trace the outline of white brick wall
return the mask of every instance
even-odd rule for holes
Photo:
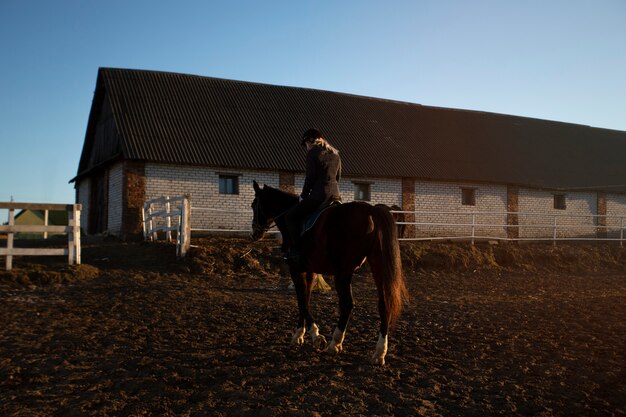
[[[343,202],[349,202],[354,201],[355,193],[355,189],[354,182],[370,183],[370,199],[369,203],[374,204],[401,205],[401,179],[371,178],[343,177],[339,184],[341,197]],[[304,184],[304,174],[297,174],[295,177],[295,191],[298,195],[300,193]]]
[[[606,196],[607,210],[607,216],[606,225],[610,227],[608,231],[611,237],[615,238],[620,236],[619,228],[626,227],[626,195],[618,195],[614,194]],[[624,235],[626,238],[626,231],[624,231]]]
[[[122,197],[123,190],[122,186],[123,176],[123,163],[120,162],[112,166],[109,170],[109,177],[108,184],[109,188],[108,193],[108,219],[107,228],[109,232],[114,235],[119,235],[121,231],[122,221],[123,198]]]
[[[223,169],[217,168],[170,165],[147,163],[145,167],[146,185],[146,200],[152,199],[167,195],[172,196],[190,195],[192,204],[192,229],[250,229],[252,218],[252,213],[250,205],[254,197],[252,181],[256,180],[261,185],[265,184],[275,187],[279,186],[279,177],[277,172]],[[239,194],[233,195],[219,194],[218,179],[220,174],[238,175],[239,183]],[[217,211],[201,210],[205,207],[224,211]],[[244,211],[233,216],[232,211]]]
[[[252,180],[275,187],[279,186],[279,172],[247,170],[240,170],[147,163],[145,167],[146,183],[146,200],[168,195],[172,196],[191,195],[192,207],[192,229],[202,229],[249,230],[252,218],[250,204],[254,197]],[[507,198],[507,189],[505,185],[415,181],[415,210],[435,213],[418,215],[415,221],[423,223],[471,223],[473,213],[477,223],[500,225],[506,224]],[[554,218],[556,214],[558,224],[581,225],[587,228],[559,232],[559,237],[588,234],[595,235],[595,222],[591,215],[597,213],[597,197],[595,193],[585,192],[571,192],[566,194],[566,210],[554,210],[554,192],[519,188],[519,224],[548,225],[531,229],[519,227],[520,237],[552,237]],[[354,201],[354,182],[365,182],[370,184],[371,204],[401,205],[401,179],[344,177],[340,183],[340,191],[344,202]],[[122,165],[118,164],[111,168],[109,176],[109,232],[118,233],[121,226],[122,195]],[[417,229],[417,236],[471,236],[471,226],[433,226],[419,225]],[[218,179],[220,174],[237,175],[239,179],[239,194],[232,195],[219,194]],[[626,195],[607,195],[607,216],[626,216]],[[79,185],[79,201],[84,207],[81,225],[86,228],[88,217],[89,181],[81,181]],[[486,237],[506,237],[506,227],[476,227],[474,235]],[[475,188],[476,206],[466,206],[461,204],[461,188]],[[295,190],[298,194],[303,186],[304,174],[295,174]],[[607,225],[619,228],[619,219],[607,219]],[[541,214],[535,217],[523,214]]]
[[[565,194],[566,206],[565,210],[554,209],[554,193],[549,191],[526,189],[519,189],[519,213],[519,224],[538,226],[531,228],[520,227],[520,238],[553,237],[555,217],[558,225],[568,225],[568,229],[557,229],[557,237],[566,237],[586,235],[595,236],[595,218],[591,216],[597,213],[597,198],[596,193],[584,192],[571,192]]]
[[[506,217],[503,213],[507,211],[507,186],[469,183],[451,183],[420,181],[416,181],[415,188],[415,210],[431,213],[418,214],[415,221],[419,223],[455,223],[459,226],[419,225],[416,228],[417,237],[434,236],[470,236],[472,232],[472,226],[460,226],[464,224],[471,224],[474,216],[476,223],[496,225],[506,225]],[[492,237],[506,237],[506,229],[502,227],[476,227],[474,231],[475,236]],[[462,188],[470,188],[475,189],[475,206],[463,205],[461,200]]]

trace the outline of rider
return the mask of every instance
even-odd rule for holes
[[[294,262],[300,262],[299,243],[302,224],[307,215],[311,214],[325,202],[341,200],[338,184],[341,176],[341,161],[338,150],[328,143],[317,129],[309,129],[303,133],[301,145],[307,149],[306,162],[306,175],[299,203],[287,212],[286,217],[289,240],[291,247],[285,256],[287,260]]]

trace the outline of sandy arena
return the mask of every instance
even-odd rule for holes
[[[374,282],[367,269],[354,276],[355,307],[341,355],[335,356],[313,350],[309,339],[301,349],[289,346],[297,315],[296,299],[280,264],[276,241],[251,242],[240,238],[196,238],[189,259],[176,261],[174,245],[157,243],[125,243],[101,238],[83,242],[83,265],[69,268],[62,258],[15,258],[13,272],[0,271],[0,416],[417,416],[617,416],[626,414],[626,250],[615,245],[534,245],[402,244],[404,269],[411,297],[391,337],[386,366],[377,368],[368,362],[377,341],[378,318]],[[337,298],[332,291],[313,294],[313,308],[323,333],[328,339],[337,319]]]

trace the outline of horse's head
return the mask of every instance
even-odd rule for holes
[[[261,189],[256,181],[253,181],[253,184],[255,193],[255,197],[251,205],[253,212],[252,231],[251,238],[255,241],[260,240],[271,226],[272,218],[267,215],[263,202],[263,189]]]

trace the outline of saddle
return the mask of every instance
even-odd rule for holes
[[[315,211],[306,217],[302,225],[301,233],[300,234],[301,236],[313,227],[318,219],[322,213],[333,206],[341,204],[340,200],[331,199],[331,200],[325,202]]]

